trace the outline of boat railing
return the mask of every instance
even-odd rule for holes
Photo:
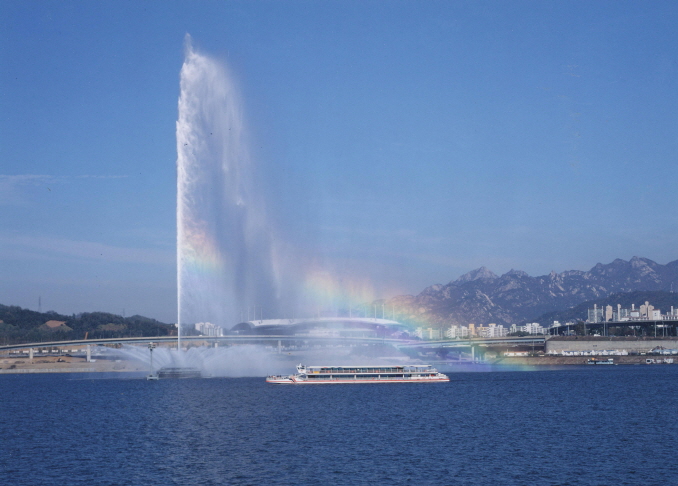
[[[414,373],[418,374],[429,373],[438,373],[437,369],[433,368],[425,368],[424,366],[410,369],[368,368],[326,369],[316,369],[310,368],[305,374],[309,375],[324,374],[341,375],[364,374],[404,373]]]
[[[322,380],[331,381],[336,381],[349,379],[370,381],[371,380],[384,380],[382,381],[391,380],[411,380],[432,379],[440,378],[440,373],[421,375],[423,374],[406,374],[402,376],[386,376],[375,374],[376,375],[356,374],[345,374],[337,373],[330,375],[324,376]]]

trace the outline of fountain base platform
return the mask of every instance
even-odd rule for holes
[[[166,367],[160,369],[155,376],[157,376],[156,380],[157,379],[172,379],[195,378],[199,378],[203,377],[202,373],[199,369],[195,368],[185,367]]]

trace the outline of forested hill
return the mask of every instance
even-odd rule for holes
[[[43,313],[21,308],[17,306],[8,306],[0,304],[0,344],[13,344],[27,342],[33,342],[84,339],[86,334],[88,338],[112,338],[142,336],[164,336],[171,335],[177,332],[175,326],[142,316],[123,317],[118,315],[101,312],[84,313],[70,316],[62,315],[52,311]]]

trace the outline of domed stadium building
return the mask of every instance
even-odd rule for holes
[[[320,318],[283,319],[254,320],[242,322],[231,328],[230,333],[245,335],[311,336],[320,337],[360,337],[365,338],[402,337],[410,334],[410,327],[396,321],[384,319],[359,317],[322,317]]]

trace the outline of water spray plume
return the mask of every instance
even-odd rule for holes
[[[270,231],[259,196],[255,195],[255,172],[248,150],[241,100],[236,85],[225,64],[200,53],[194,47],[191,37],[187,34],[185,42],[185,57],[180,76],[180,92],[176,129],[177,151],[177,270],[179,345],[182,323],[206,321],[228,328],[237,323],[240,311],[254,305],[264,305],[274,314],[276,303],[276,272]]]
[[[230,330],[254,309],[254,318],[278,318],[293,314],[297,300],[308,308],[329,305],[331,310],[348,309],[349,315],[357,302],[373,300],[373,289],[369,283],[353,278],[334,278],[314,264],[307,251],[303,257],[276,238],[265,213],[266,192],[249,152],[241,99],[235,81],[226,64],[201,53],[194,46],[189,34],[185,40],[185,55],[180,74],[180,92],[176,126],[177,160],[177,295],[178,350],[181,350],[182,325],[207,321]],[[201,368],[233,365],[233,352],[206,349],[177,354],[174,366],[191,362]],[[159,363],[169,362],[172,353],[161,350],[156,352]],[[264,361],[263,347],[247,355]],[[284,295],[280,293],[279,281],[284,281]],[[214,364],[207,364],[214,357]]]

